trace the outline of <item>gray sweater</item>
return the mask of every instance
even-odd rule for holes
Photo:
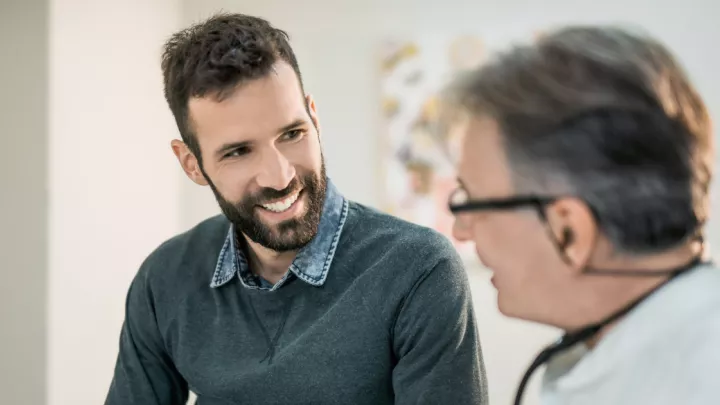
[[[468,281],[462,264],[448,240],[434,231],[398,219],[350,201],[344,226],[324,285],[315,286],[296,278],[274,291],[245,288],[237,276],[218,288],[209,287],[230,223],[222,216],[214,217],[163,244],[145,260],[129,289],[115,373],[105,405],[185,405],[190,390],[197,394],[199,405],[263,404],[367,405],[402,404],[487,404],[486,378]]]

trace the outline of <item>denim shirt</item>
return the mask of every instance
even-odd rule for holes
[[[298,252],[287,273],[281,280],[274,285],[254,274],[249,267],[248,261],[244,254],[237,244],[235,226],[231,225],[220,253],[210,287],[216,288],[228,283],[237,273],[243,286],[252,289],[275,291],[294,277],[296,277],[313,286],[322,286],[326,279],[348,212],[348,202],[339,192],[328,178],[326,195],[322,214],[316,236],[304,247]]]

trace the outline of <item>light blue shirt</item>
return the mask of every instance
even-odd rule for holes
[[[720,403],[718,391],[720,387],[720,270],[712,265],[701,265],[667,284],[632,311],[604,336],[591,351],[581,345],[548,363],[542,387],[542,405],[637,405],[643,404],[662,405],[711,405]]]
[[[295,277],[314,286],[320,286],[324,284],[348,213],[348,202],[339,192],[328,178],[326,195],[322,214],[316,236],[304,247],[300,250],[291,265],[286,275],[274,285],[253,273],[249,267],[248,261],[243,252],[237,245],[235,226],[231,226],[225,239],[210,286],[215,289],[229,282],[237,273],[243,286],[247,288],[274,291]]]

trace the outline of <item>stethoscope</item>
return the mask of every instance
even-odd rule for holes
[[[598,323],[592,324],[581,329],[564,335],[557,341],[540,352],[524,374],[516,393],[514,404],[520,405],[527,384],[534,371],[558,354],[582,342],[584,342],[596,335],[601,329],[617,320],[629,312],[655,292],[672,280],[678,276],[691,270],[697,268],[701,264],[708,263],[711,261],[703,258],[701,254],[688,263],[678,268],[666,270],[640,271],[625,272],[608,270],[594,270],[593,273],[608,273],[617,275],[642,276],[652,276],[667,275],[671,276],[662,283],[618,311],[614,313]]]

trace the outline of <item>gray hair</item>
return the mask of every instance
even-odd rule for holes
[[[478,69],[457,80],[449,89],[454,101],[476,116],[488,116],[498,122],[518,192],[555,196],[571,195],[582,199],[592,208],[599,226],[619,251],[630,253],[651,253],[671,248],[699,235],[708,215],[709,203],[708,189],[713,167],[711,122],[703,101],[674,57],[662,44],[648,36],[615,27],[596,27],[574,26],[549,33],[531,44],[514,47]]]

